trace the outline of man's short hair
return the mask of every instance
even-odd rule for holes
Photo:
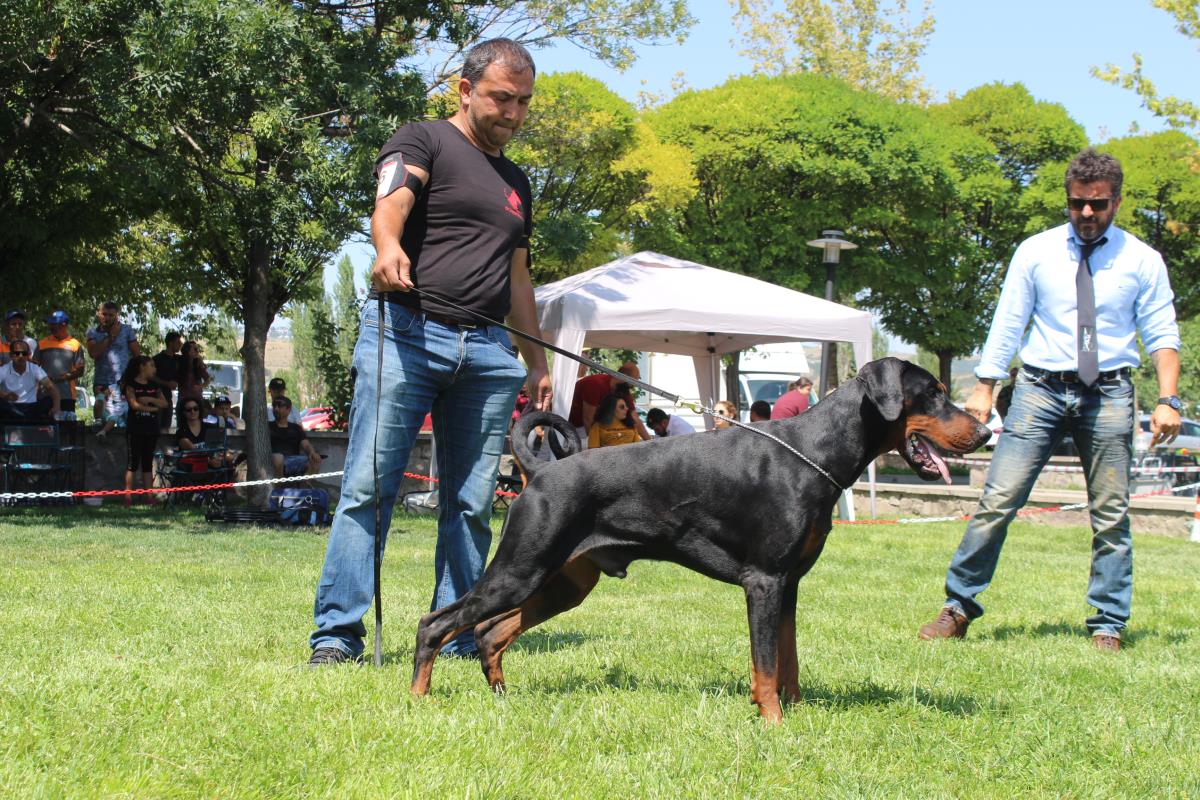
[[[101,304],[101,309],[120,313],[120,305],[114,301],[106,301]]]
[[[495,62],[513,72],[520,73],[528,71],[536,77],[536,70],[533,59],[525,47],[512,39],[504,38],[495,38],[480,43],[467,52],[460,77],[469,81],[474,86],[480,81],[487,67]]]
[[[647,412],[646,420],[649,425],[656,425],[667,420],[668,416],[661,408],[654,407]]]
[[[766,400],[759,400],[754,402],[753,402],[750,408],[750,414],[769,419],[771,415],[771,406]]]
[[[631,361],[622,364],[618,371],[622,374],[632,377],[636,374],[640,372],[636,363]]]
[[[1123,173],[1119,160],[1109,154],[1099,152],[1090,147],[1077,154],[1066,170],[1064,182],[1065,189],[1069,193],[1073,183],[1077,182],[1088,184],[1106,180],[1110,184],[1114,197],[1121,197]]]
[[[276,377],[271,379],[268,384],[268,389],[286,389],[286,382],[281,378]]]
[[[180,340],[183,338],[181,332],[174,330],[167,333],[165,337],[164,342],[169,344],[174,341]]]

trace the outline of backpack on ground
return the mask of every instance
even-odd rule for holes
[[[296,488],[275,488],[269,493],[268,508],[278,511],[280,524],[305,525],[330,525],[332,516],[329,510],[330,501],[328,492],[324,489]]]

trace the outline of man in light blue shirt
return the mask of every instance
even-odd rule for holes
[[[984,613],[976,598],[990,584],[1011,519],[1023,505],[1055,445],[1069,432],[1077,445],[1087,481],[1092,529],[1092,566],[1086,601],[1097,611],[1085,621],[1096,649],[1119,652],[1121,633],[1129,620],[1132,589],[1132,545],[1128,516],[1128,484],[1135,410],[1129,369],[1139,364],[1138,333],[1155,366],[1160,397],[1152,418],[1153,444],[1174,439],[1180,428],[1178,384],[1180,341],[1166,268],[1160,255],[1140,240],[1111,224],[1121,202],[1122,171],[1117,159],[1088,148],[1073,159],[1065,177],[1070,223],[1029,238],[1014,253],[976,375],[979,381],[965,408],[983,422],[989,418],[996,381],[1006,377],[1011,359],[1018,352],[1023,363],[978,507],[951,562],[946,581],[946,602],[939,616],[918,631],[921,639],[963,638],[970,622]]]

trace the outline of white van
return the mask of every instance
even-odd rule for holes
[[[230,398],[235,416],[240,416],[244,392],[244,364],[239,361],[211,360],[205,362],[210,375],[210,383],[205,392],[205,396],[211,401],[218,396],[225,395]]]

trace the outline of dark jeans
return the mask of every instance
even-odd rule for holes
[[[0,419],[25,420],[39,420],[50,419],[53,402],[49,396],[40,398],[36,403],[20,403],[0,400]]]

